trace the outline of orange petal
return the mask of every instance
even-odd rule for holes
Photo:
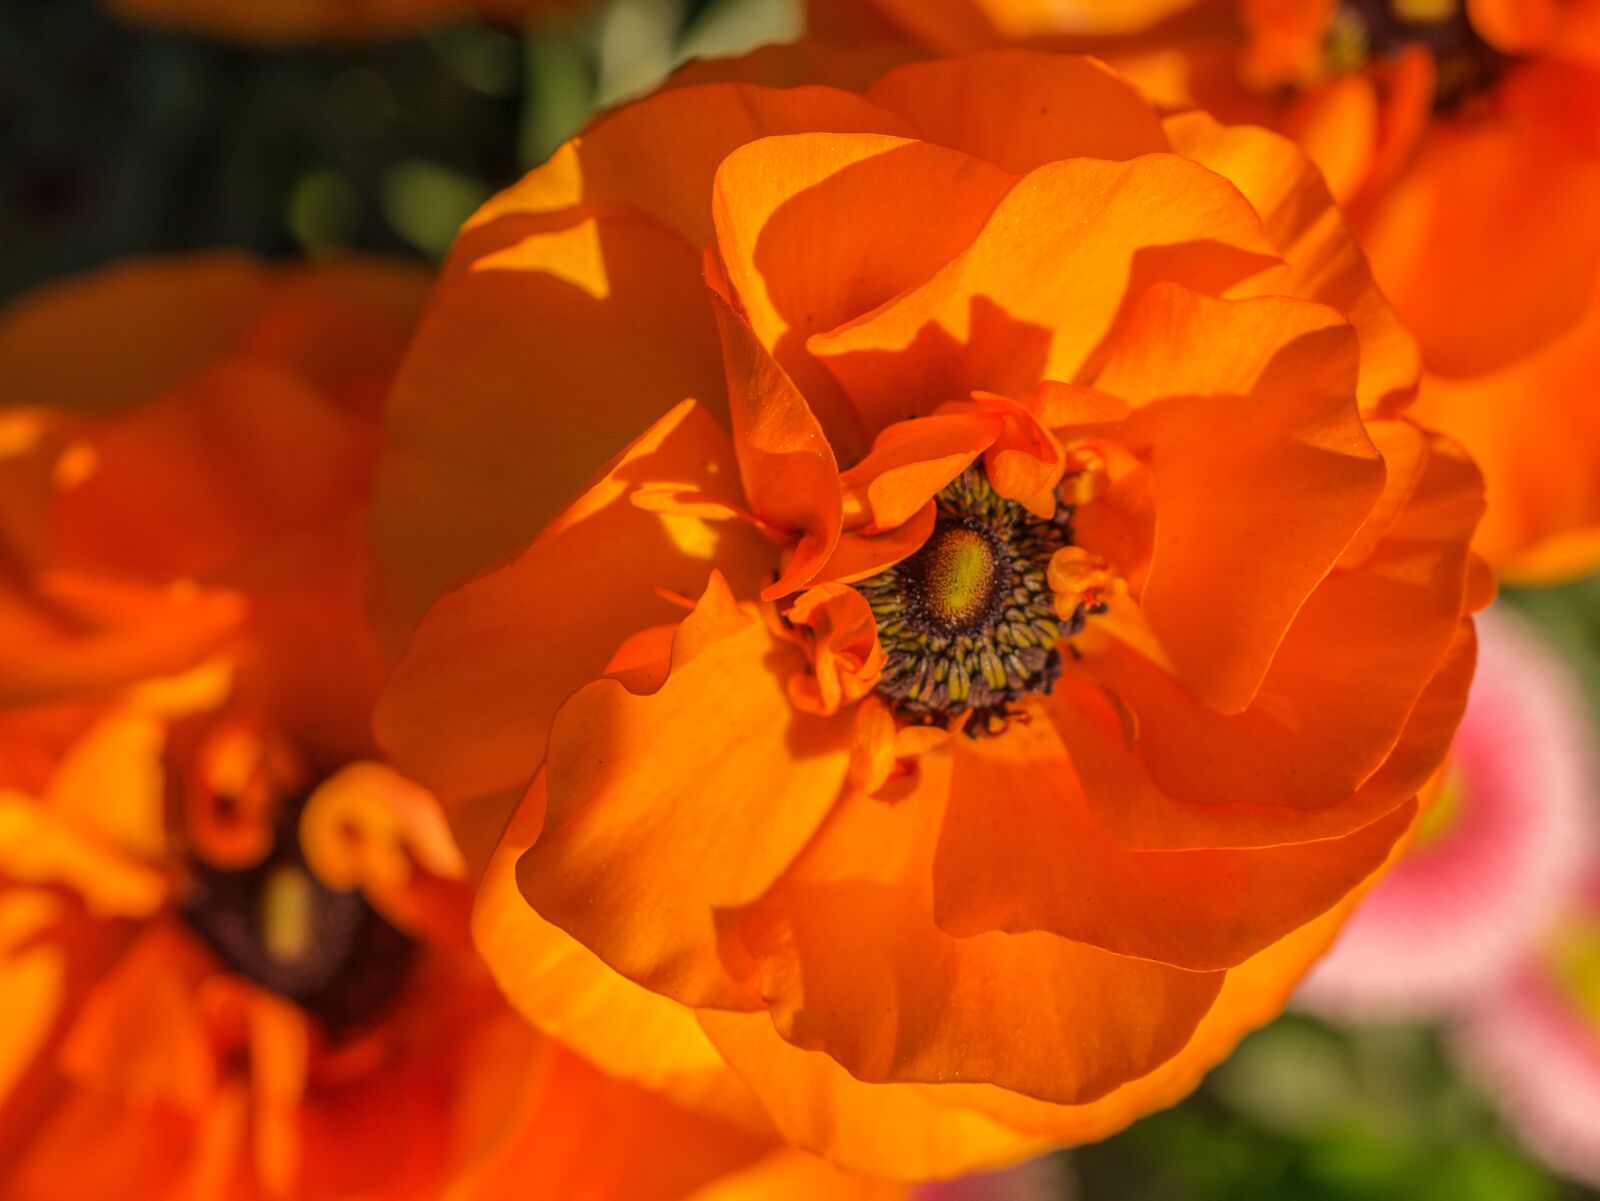
[[[375,723],[380,741],[402,770],[449,804],[476,795],[524,788],[540,763],[550,722],[569,693],[601,674],[614,648],[631,634],[679,615],[654,589],[697,592],[713,559],[729,569],[743,587],[753,589],[772,561],[771,547],[745,525],[650,513],[629,502],[631,488],[660,481],[682,482],[723,497],[736,494],[735,465],[727,437],[697,406],[687,402],[662,419],[517,559],[439,599],[396,668],[378,708]]]
[[[309,867],[326,885],[339,890],[360,889],[390,923],[414,937],[442,945],[464,940],[471,897],[463,882],[468,870],[436,800],[425,790],[383,763],[350,763],[316,787],[301,814],[298,837]]]
[[[954,939],[935,926],[935,857],[950,781],[951,755],[933,751],[918,761],[919,782],[913,793],[888,805],[858,793],[849,794],[798,860],[741,924],[741,938],[758,965],[761,989],[779,1034],[799,1048],[825,1052],[861,1081],[901,1083],[971,1080],[1062,1103],[1088,1101],[1151,1069],[1180,1049],[1214,997],[1222,978],[1122,957],[1047,934],[986,934]],[[1065,768],[1060,761],[1032,763],[1034,772]],[[1068,1032],[1094,1030],[1093,1040],[1070,1036]]]
[[[689,1112],[638,1086],[606,1076],[562,1047],[543,1043],[531,1068],[522,1072],[529,1082],[505,1133],[444,1196],[450,1201],[499,1201],[509,1197],[570,1198],[583,1201],[679,1201],[704,1195],[698,1190],[758,1161],[771,1148],[770,1138],[758,1138],[706,1115]],[[505,1074],[505,1057],[490,1046],[481,1053],[484,1074]],[[425,1186],[404,1195],[434,1196]]]
[[[815,578],[818,583],[832,581],[848,583],[866,579],[916,552],[924,544],[934,528],[937,514],[935,504],[930,500],[903,524],[880,534],[862,535],[847,531],[842,534],[833,554]]]
[[[1347,76],[1301,94],[1285,116],[1284,129],[1315,163],[1335,197],[1346,204],[1369,179],[1378,132],[1379,100],[1375,83],[1367,73]]]
[[[773,136],[825,132],[905,135],[911,132],[902,119],[850,92],[818,86],[764,87],[741,83],[714,83],[665,90],[610,112],[556,152],[547,163],[489,201],[467,223],[446,271],[457,272],[487,251],[580,216],[611,214],[644,218],[696,250],[712,240],[712,182],[719,165],[739,146]]]
[[[863,1083],[825,1053],[803,1050],[783,1040],[765,1013],[744,1014],[718,1010],[699,1010],[698,1020],[720,1053],[756,1092],[786,1140],[823,1155],[846,1168],[888,1179],[919,1181],[1024,1158],[1060,1142],[1048,1132],[1023,1131],[976,1110],[937,1098],[938,1090],[919,1085]]]
[[[1460,441],[1484,472],[1488,509],[1473,544],[1509,583],[1548,584],[1582,576],[1600,565],[1600,406],[1594,402],[1593,381],[1600,376],[1600,293],[1596,293],[1581,324],[1540,353],[1491,375],[1462,380],[1428,376],[1414,413],[1419,421]]]
[[[800,589],[816,576],[836,545],[842,525],[842,499],[834,453],[805,398],[743,320],[720,297],[712,297],[724,343],[734,446],[746,498],[753,513],[769,526],[798,535],[798,541],[780,579],[763,590],[763,599],[772,599]]]
[[[753,332],[807,398],[841,458],[855,458],[870,440],[833,378],[806,349],[806,337],[850,321],[925,280],[968,245],[1015,178],[980,161],[941,147],[877,135],[814,134],[764,139],[735,150],[718,170],[713,198],[718,250],[739,305]],[[883,204],[885,195],[896,196],[897,204]]]
[[[1542,63],[1516,68],[1497,88],[1494,109],[1470,120],[1435,122],[1407,171],[1361,217],[1362,240],[1386,293],[1419,340],[1428,368],[1449,376],[1476,375],[1499,369],[1544,346],[1577,321],[1588,305],[1600,256],[1600,225],[1592,217],[1600,206],[1600,163],[1592,130],[1600,116],[1600,82],[1591,74],[1563,64]],[[1540,220],[1531,222],[1523,218],[1528,195],[1540,196]]]
[[[1227,973],[1221,993],[1180,1052],[1147,1074],[1084,1106],[1057,1106],[980,1084],[950,1082],[934,1085],[866,1084],[822,1053],[804,1051],[782,1041],[764,1015],[701,1011],[699,1019],[721,1052],[760,1095],[783,1135],[794,1144],[816,1150],[850,1168],[890,1178],[926,1179],[1017,1160],[1050,1147],[1101,1140],[1150,1112],[1172,1104],[1194,1088],[1204,1073],[1227,1056],[1242,1035],[1278,1015],[1300,977],[1326,949],[1357,898],[1350,897],[1337,908]]]
[[[789,699],[803,712],[830,717],[844,704],[860,701],[876,688],[886,656],[878,642],[876,620],[863,594],[840,583],[826,583],[809,588],[784,614],[809,654],[812,671],[791,676],[788,682]]]
[[[1406,804],[1344,839],[1257,850],[1130,851],[1119,848],[1099,829],[1056,731],[1043,719],[957,752],[950,801],[933,867],[936,918],[942,930],[960,939],[993,932],[1045,931],[1121,954],[1203,971],[1234,966],[1335,905],[1380,865],[1414,818],[1416,807]],[[1051,718],[1089,738],[1121,744],[1118,716],[1102,698],[1090,709],[1075,706],[1076,692],[1051,705]]]
[[[758,1105],[707,1040],[691,1010],[616,973],[573,938],[540,916],[517,889],[517,862],[540,835],[547,796],[544,775],[540,776],[507,826],[478,891],[473,916],[473,940],[501,989],[522,1017],[611,1074],[632,1080],[688,1106],[718,1114],[758,1132],[765,1126]]]
[[[1368,420],[1365,430],[1384,459],[1385,473],[1384,489],[1356,536],[1346,547],[1340,559],[1340,566],[1348,568],[1359,566],[1403,516],[1421,480],[1430,456],[1430,437],[1409,420]]]
[[[160,1100],[190,1111],[201,1110],[217,1082],[218,1066],[196,997],[197,984],[210,970],[207,955],[188,932],[171,923],[152,925],[88,997],[62,1050],[62,1068],[77,1081],[92,1088],[118,1092],[146,1104]]]
[[[518,884],[533,907],[627,977],[683,1002],[750,1008],[760,1000],[738,965],[724,959],[721,911],[751,902],[787,867],[835,803],[847,769],[850,724],[847,718],[819,719],[794,711],[784,690],[784,673],[804,668],[797,649],[780,644],[761,622],[752,621],[675,667],[658,693],[636,696],[615,680],[599,680],[574,694],[553,723],[548,760],[549,816],[543,835],[517,865]]]
[[[171,897],[172,883],[158,868],[127,856],[91,831],[79,829],[29,798],[0,790],[0,866],[9,878],[22,883],[65,887],[78,895],[95,915],[149,917],[158,911]]]
[[[181,387],[93,428],[80,443],[88,468],[60,491],[53,516],[56,561],[70,568],[111,571],[152,580],[213,573],[236,567],[243,557],[279,538],[309,529],[359,501],[366,489],[372,453],[371,432],[282,365],[236,358],[216,363]]]
[[[1166,131],[1177,151],[1225,176],[1237,186],[1260,215],[1272,244],[1282,257],[1283,265],[1247,280],[1229,293],[1234,296],[1284,295],[1314,301],[1338,309],[1355,326],[1362,346],[1359,394],[1364,408],[1402,401],[1414,391],[1420,371],[1418,347],[1376,285],[1363,251],[1314,166],[1299,147],[1285,138],[1253,126],[1223,126],[1202,112],[1187,112],[1166,119]]]
[[[1115,71],[1095,59],[1011,49],[907,65],[891,71],[866,91],[869,99],[908,118],[926,140],[955,148],[1010,172],[1022,174],[1054,161],[1079,157],[1122,161],[1171,149],[1153,104]]]
[[[1557,29],[1561,14],[1559,0],[1467,0],[1468,10],[1474,30],[1499,51],[1514,55],[1524,55],[1544,50]]]
[[[443,589],[526,545],[640,433],[687,397],[720,411],[725,391],[721,351],[705,295],[699,254],[674,237],[637,222],[603,219],[530,235],[500,253],[469,260],[458,250],[457,271],[439,286],[390,395],[385,453],[376,487],[374,522],[383,607],[391,638],[399,640]],[[595,355],[595,346],[625,346],[630,353]]]
[[[1419,792],[1444,758],[1464,708],[1466,689],[1476,661],[1472,623],[1462,622],[1441,669],[1420,695],[1391,754],[1354,794],[1332,805],[1315,809],[1232,802],[1194,802],[1167,795],[1155,786],[1133,748],[1116,739],[1094,736],[1091,724],[1060,720],[1057,726],[1070,752],[1097,823],[1114,844],[1132,850],[1179,851],[1282,846],[1344,837],[1372,824]],[[1070,682],[1058,687],[1058,696],[1076,712],[1099,713],[1101,698]]]
[[[890,425],[879,432],[868,455],[839,477],[847,495],[864,494],[870,521],[864,529],[869,533],[891,530],[907,522],[927,505],[939,491],[963,472],[1000,435],[1000,421],[975,411],[915,418]]]
[[[971,247],[929,281],[862,319],[809,340],[847,390],[871,430],[977,391],[1026,396],[1044,379],[1080,383],[1101,345],[1138,294],[1162,279],[1176,280],[1205,291],[1220,290],[1271,265],[1276,259],[1255,215],[1225,179],[1174,155],[1150,155],[1126,164],[1080,159],[1049,164],[1029,174],[1003,199]]]
[[[1140,407],[1118,434],[1128,445],[1148,449],[1156,514],[1154,556],[1138,603],[1177,671],[1179,679],[1199,700],[1223,712],[1239,712],[1254,695],[1292,618],[1359,528],[1383,489],[1384,463],[1366,435],[1355,401],[1357,347],[1354,333],[1331,309],[1281,297],[1239,301],[1214,300],[1167,284],[1147,291],[1118,338],[1096,383]]]
[[[1221,715],[1197,702],[1164,673],[1089,626],[1079,640],[1083,670],[1112,689],[1136,715],[1140,748],[1152,778],[1163,791],[1189,800],[1320,807],[1349,797],[1385,761],[1426,684],[1438,673],[1458,632],[1466,590],[1468,556],[1464,543],[1482,510],[1481,480],[1473,466],[1449,443],[1436,439],[1428,466],[1402,518],[1359,569],[1334,571],[1308,598],[1285,637],[1254,701],[1238,715]]]
[[[240,254],[220,253],[123,263],[37,291],[6,311],[0,323],[0,392],[10,404],[31,404],[84,414],[110,414],[163,395],[182,385],[241,337],[270,295],[273,271]]]

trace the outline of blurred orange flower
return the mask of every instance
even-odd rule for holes
[[[400,35],[458,21],[485,20],[518,27],[539,13],[578,7],[580,0],[105,0],[117,17],[132,23],[242,41],[274,44],[320,41],[346,41]]]
[[[479,949],[522,1012],[608,1068],[701,1104],[760,1104],[785,1136],[850,1168],[893,1177],[935,1176],[1106,1133],[1185,1092],[1243,1031],[1271,1016],[1415,814],[1413,795],[1439,762],[1462,707],[1487,576],[1466,549],[1482,500],[1471,461],[1405,416],[1418,362],[1319,177],[1292,143],[1261,129],[1225,129],[1199,112],[1166,117],[1094,60],[1012,51],[899,67],[857,94],[828,87],[680,86],[617,111],[481,210],[463,232],[393,392],[376,516],[384,607],[396,639],[416,628],[379,707],[379,738],[405,771],[439,794],[481,880],[474,920]]]
[[[426,291],[422,271],[373,262],[277,269],[223,256],[134,264],[50,289],[0,318],[1,477],[6,521],[0,597],[0,981],[8,1005],[0,1049],[0,1195],[20,1201],[120,1198],[487,1198],[558,1195],[587,1201],[830,1195],[893,1198],[901,1191],[843,1179],[818,1160],[781,1149],[764,1124],[689,1112],[638,1086],[609,1078],[530,1029],[504,1002],[470,945],[465,867],[432,796],[378,760],[367,730],[381,659],[365,620],[366,501],[383,394]]]
[[[1490,506],[1476,545],[1508,579],[1538,584],[1575,576],[1600,566],[1600,407],[1593,402],[1592,382],[1600,368],[1600,108],[1600,3],[1595,0],[1257,0],[1126,3],[1122,0],[947,0],[915,5],[883,0],[864,5],[811,0],[816,31],[840,38],[901,37],[938,50],[1021,42],[1089,47],[1113,61],[1169,106],[1197,104],[1228,121],[1268,125],[1296,137],[1317,163],[1350,216],[1382,287],[1420,343],[1428,373],[1418,416],[1462,441],[1485,471]]]

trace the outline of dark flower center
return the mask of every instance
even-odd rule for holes
[[[1360,70],[1372,59],[1391,56],[1417,44],[1431,52],[1438,70],[1434,109],[1444,112],[1491,85],[1509,60],[1479,36],[1467,13],[1464,0],[1342,0],[1325,41],[1326,60],[1337,74]]]
[[[1058,641],[1081,630],[1086,614],[1079,612],[1066,624],[1057,616],[1047,571],[1054,552],[1071,544],[1071,510],[1061,505],[1052,519],[1043,519],[996,493],[981,469],[974,466],[938,494],[935,530],[917,553],[856,586],[869,602],[887,660],[877,689],[898,716],[908,723],[945,727],[963,714],[972,714],[964,729],[974,737],[1002,731],[1022,696],[1051,691],[1062,670]]]
[[[309,869],[296,836],[300,805],[289,805],[272,850],[261,862],[242,870],[223,870],[196,860],[191,866],[192,889],[183,912],[189,925],[232,971],[297,1004],[336,1037],[380,1014],[398,994],[410,971],[416,945],[382,918],[358,891],[343,892],[329,888]]]

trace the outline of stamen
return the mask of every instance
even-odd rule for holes
[[[1052,518],[1041,518],[995,492],[981,468],[974,466],[938,494],[935,529],[918,553],[856,586],[871,606],[886,661],[877,689],[901,722],[947,728],[957,724],[972,738],[1000,732],[1016,714],[1016,702],[1028,694],[1049,692],[1062,671],[1058,640],[1080,630],[1086,615],[1075,611],[1065,623],[1058,615],[1048,576],[1052,555],[1071,544],[1071,507],[1061,504]]]
[[[1418,44],[1432,53],[1437,75],[1435,110],[1447,110],[1490,85],[1509,60],[1479,36],[1462,0],[1343,0],[1336,11],[1324,43],[1324,59],[1333,74],[1347,74],[1364,68],[1371,60],[1391,56]]]
[[[214,866],[199,858],[191,866],[192,888],[183,912],[187,922],[229,968],[263,988],[296,1003],[334,1035],[363,1024],[393,1002],[409,973],[415,945],[374,911],[359,891],[338,891],[327,886],[307,866],[296,835],[301,804],[289,804],[279,816],[274,844],[261,862],[239,869]]]

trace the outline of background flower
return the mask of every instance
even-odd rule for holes
[[[273,269],[233,255],[130,264],[70,282],[21,304],[0,319],[0,389],[7,426],[3,706],[0,716],[0,966],[8,1010],[0,1062],[0,1192],[23,1201],[86,1196],[487,1198],[536,1193],[595,1199],[823,1195],[894,1198],[905,1190],[842,1175],[781,1145],[762,1123],[689,1112],[642,1088],[610,1078],[532,1030],[504,1002],[468,942],[465,867],[431,796],[374,759],[367,726],[377,678],[377,647],[365,621],[365,494],[382,394],[427,283],[424,272],[374,261]]]

